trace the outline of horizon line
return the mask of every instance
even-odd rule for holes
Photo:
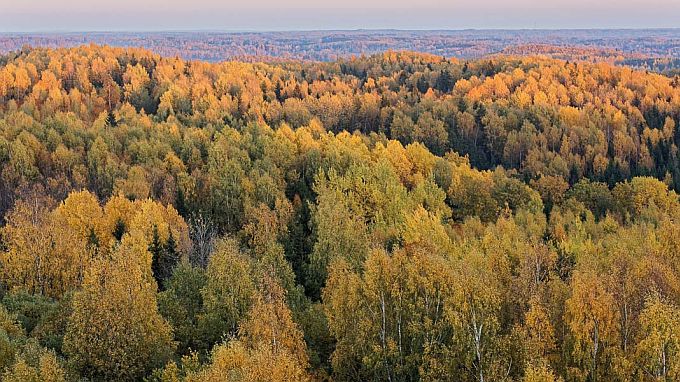
[[[221,33],[228,34],[251,33],[257,34],[272,33],[336,32],[467,32],[504,31],[511,32],[534,31],[680,31],[680,27],[608,27],[604,28],[596,27],[586,28],[582,27],[576,28],[542,28],[524,27],[522,28],[443,28],[428,29],[412,28],[408,29],[392,28],[342,28],[320,29],[272,29],[270,30],[262,29],[159,29],[155,30],[151,29],[147,30],[141,29],[104,29],[100,30],[92,29],[79,29],[69,30],[63,29],[20,31],[0,30],[0,34],[20,34],[24,35],[33,34],[61,34],[104,33]]]

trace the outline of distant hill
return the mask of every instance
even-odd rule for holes
[[[179,57],[192,60],[217,61],[237,59],[247,61],[270,59],[298,59],[320,61],[331,61],[341,57],[379,53],[388,50],[409,50],[456,58],[477,58],[522,46],[534,46],[577,47],[653,57],[665,57],[680,58],[680,29],[650,29],[646,30],[482,30],[424,31],[376,30],[237,33],[217,32],[152,32],[146,33],[124,32],[10,34],[0,34],[0,53],[18,50],[24,46],[71,47],[90,43],[123,47],[144,47],[166,57]]]

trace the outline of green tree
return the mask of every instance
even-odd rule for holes
[[[237,242],[232,239],[225,239],[218,243],[215,250],[210,259],[206,272],[206,283],[201,292],[204,305],[204,312],[201,316],[199,325],[204,332],[204,335],[210,346],[225,338],[236,334],[239,325],[246,315],[252,305],[255,294],[255,284],[252,278],[252,267],[249,259],[240,249]]]

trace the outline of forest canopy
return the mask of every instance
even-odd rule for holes
[[[680,79],[601,63],[572,62],[542,57],[503,56],[466,61],[408,52],[394,52],[330,62],[214,63],[165,58],[145,50],[91,45],[66,49],[25,49],[0,57],[0,378],[7,381],[136,380],[163,381],[314,381],[413,380],[518,381],[677,380],[680,376],[680,236],[679,163]]]

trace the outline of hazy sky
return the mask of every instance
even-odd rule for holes
[[[294,0],[290,1],[276,0],[94,0],[0,0],[0,31],[53,31],[114,30],[283,30],[383,28],[410,29],[522,28],[625,28],[680,27],[680,0],[410,0]]]

